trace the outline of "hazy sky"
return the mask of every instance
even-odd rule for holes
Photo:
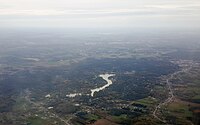
[[[0,0],[0,27],[31,27],[29,26],[38,27],[133,27],[180,27],[200,27],[200,0]]]

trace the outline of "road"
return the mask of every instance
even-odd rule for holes
[[[154,111],[153,112],[153,116],[158,120],[164,123],[166,123],[166,120],[164,120],[158,116],[157,112],[158,112],[161,107],[168,104],[173,101],[175,97],[174,98],[174,93],[172,87],[172,83],[169,81],[172,80],[174,77],[175,76],[180,73],[187,72],[193,67],[191,66],[188,68],[183,69],[180,71],[178,71],[170,75],[169,74],[169,78],[168,76],[166,80],[167,89],[169,90],[168,94],[168,98],[163,102],[161,102],[156,106]]]

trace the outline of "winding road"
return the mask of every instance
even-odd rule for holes
[[[168,94],[168,98],[163,102],[161,102],[156,106],[154,111],[153,112],[153,116],[160,121],[164,123],[166,123],[166,120],[163,120],[161,117],[160,119],[157,113],[161,107],[162,106],[166,105],[173,101],[175,97],[174,98],[174,93],[172,87],[172,83],[169,81],[171,80],[175,77],[174,76],[178,75],[177,74],[189,71],[192,67],[191,65],[189,68],[182,69],[181,71],[178,71],[170,75],[166,80],[167,87],[169,91]]]

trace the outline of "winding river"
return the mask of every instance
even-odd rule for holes
[[[93,97],[95,92],[98,92],[103,90],[108,87],[112,84],[112,82],[109,78],[109,77],[114,76],[116,75],[114,74],[102,74],[98,76],[100,77],[106,81],[107,83],[107,84],[101,87],[93,89],[91,89],[91,96]]]

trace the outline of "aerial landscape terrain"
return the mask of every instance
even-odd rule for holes
[[[0,125],[200,125],[200,0],[0,0]]]
[[[126,33],[126,34],[118,32],[111,34],[103,34],[95,32],[91,33],[83,33],[78,38],[65,31],[57,32],[40,31],[39,33],[34,31],[2,32],[0,37],[1,41],[0,64],[0,124],[5,125],[87,125],[159,125],[166,124],[195,125],[199,125],[200,107],[200,49],[199,36],[195,32],[188,35],[184,32],[174,35],[174,32],[161,32],[153,34]],[[190,44],[186,43],[190,39]],[[54,43],[55,40],[59,42]]]

